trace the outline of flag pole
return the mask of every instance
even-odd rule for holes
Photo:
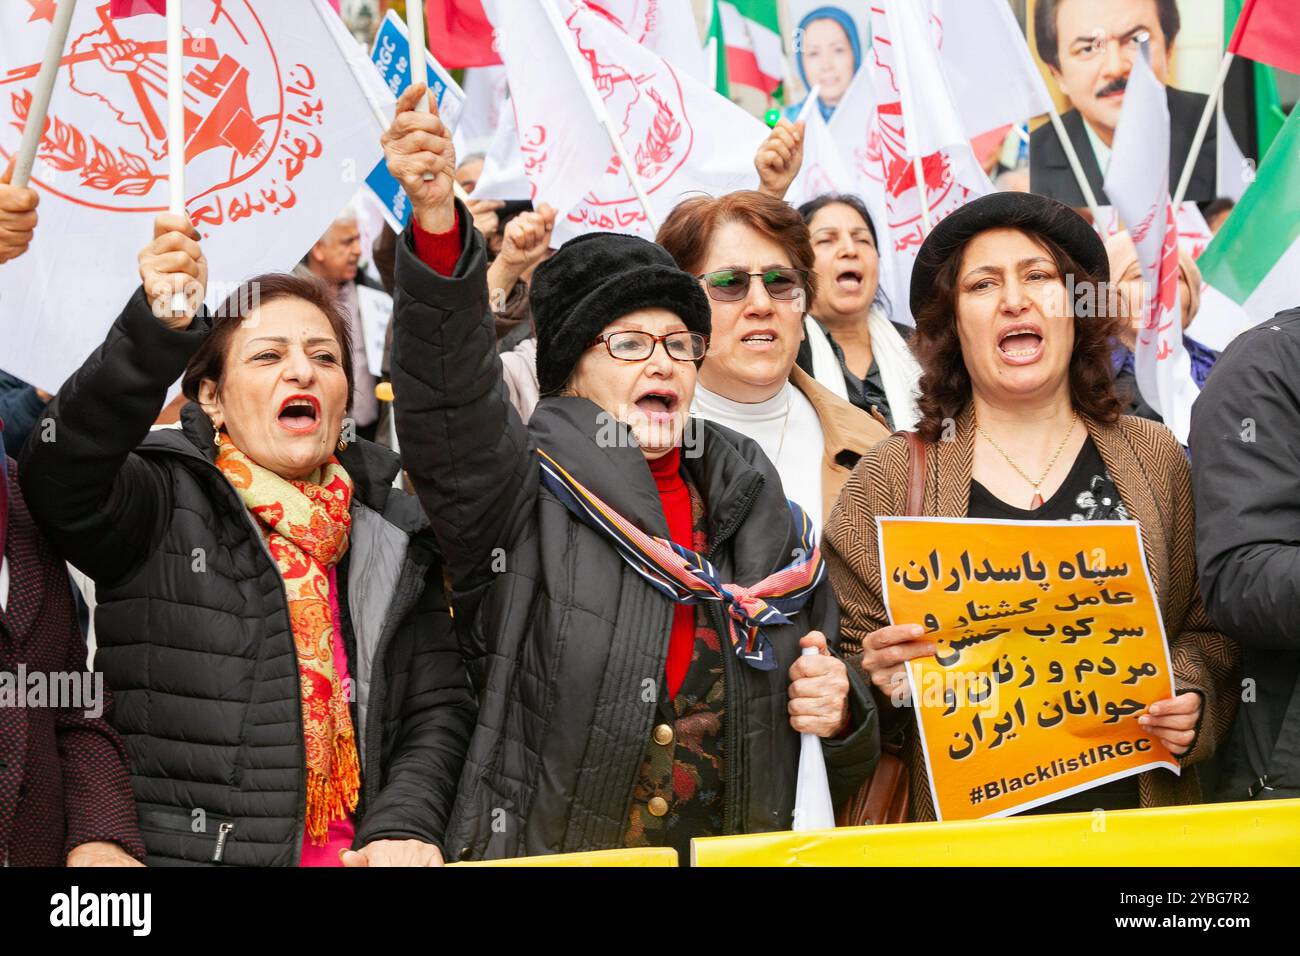
[[[659,229],[659,222],[653,211],[645,188],[634,168],[602,99],[599,95],[589,72],[575,47],[572,36],[554,4],[554,0],[541,0],[543,8],[598,121],[605,131],[641,205],[652,230],[657,233]]]
[[[927,237],[933,228],[933,219],[929,203],[923,169],[923,160],[916,142],[913,124],[915,113],[915,104],[911,97],[911,91],[908,83],[900,80],[898,84],[900,96],[906,149],[911,158],[920,201],[923,235]],[[891,33],[891,48],[897,60],[900,74],[908,74],[902,37],[891,5],[886,4],[884,11]]]
[[[407,0],[406,13],[409,45],[410,81],[413,85],[419,83],[427,83],[426,24],[423,0]],[[416,105],[417,111],[428,112],[427,100],[423,100]],[[433,181],[434,174],[425,172],[422,177],[425,182]]]
[[[1066,155],[1068,163],[1078,184],[1095,224],[1100,228],[1101,224],[1101,216],[1098,201],[1084,172],[1076,149],[1064,125],[1058,110],[1053,102],[1049,114],[1051,123]]]
[[[186,145],[184,93],[183,38],[183,0],[167,0],[166,16],[167,40],[168,145],[169,163],[169,213],[179,216],[186,216],[185,185]],[[188,296],[182,291],[176,291],[172,299],[172,312],[179,315],[188,312]]]
[[[816,84],[809,91],[803,106],[796,118],[796,122],[805,122],[810,114],[810,110],[816,103],[816,99],[820,93],[820,84]]]
[[[1179,209],[1190,185],[1190,181],[1211,120],[1215,114],[1216,106],[1235,56],[1232,52],[1225,52],[1213,89],[1210,93],[1192,142],[1189,153],[1184,165],[1173,202],[1175,211]]]
[[[64,50],[77,0],[60,0],[47,40],[45,54],[36,82],[10,184],[22,188],[27,187],[45,126],[48,109]]]

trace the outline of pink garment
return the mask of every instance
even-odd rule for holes
[[[343,820],[331,820],[327,833],[327,843],[323,846],[315,846],[305,834],[300,865],[304,867],[341,867],[339,856],[341,850],[350,849],[355,837],[355,822],[350,812]],[[333,650],[336,670],[342,684],[347,687],[349,675],[337,594],[337,580],[335,568],[331,568],[329,573],[330,589],[329,593],[333,623]]]

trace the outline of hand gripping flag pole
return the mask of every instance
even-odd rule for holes
[[[167,32],[168,151],[169,157],[169,213],[179,216],[187,216],[185,197],[186,132],[185,123],[183,44],[183,0],[167,0],[166,16]],[[173,313],[178,315],[188,312],[188,298],[182,290],[173,294],[171,306]]]
[[[17,156],[11,184],[20,188],[28,185],[38,148],[44,131],[48,109],[76,6],[76,0],[60,0],[48,37],[44,58],[41,65]]]

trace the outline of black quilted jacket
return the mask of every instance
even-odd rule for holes
[[[188,331],[171,331],[157,321],[138,290],[101,346],[67,382],[49,408],[52,442],[35,435],[21,458],[20,477],[31,513],[63,556],[96,580],[97,665],[115,692],[114,726],[126,744],[148,864],[297,865],[301,850],[306,787],[297,663],[282,581],[248,510],[213,462],[212,427],[196,404],[184,407],[181,428],[149,429],[167,393],[208,330],[203,317]],[[362,798],[356,815],[357,847],[380,837],[441,843],[476,709],[449,616],[436,545],[415,499],[391,487],[398,465],[395,454],[359,441],[339,457],[354,481],[351,546],[337,572],[362,770]]]
[[[455,610],[482,705],[446,839],[452,854],[462,858],[498,858],[621,847],[636,776],[646,752],[665,669],[674,606],[625,564],[606,540],[571,516],[562,503],[540,485],[536,448],[545,449],[592,491],[648,532],[669,537],[658,494],[642,453],[627,440],[598,442],[600,408],[583,398],[545,398],[525,428],[507,398],[487,297],[483,241],[474,229],[462,231],[462,252],[452,277],[439,276],[417,259],[409,232],[399,241],[392,367],[402,454],[447,561]],[[837,608],[828,583],[788,625],[767,630],[777,650],[778,669],[760,673],[726,652],[726,831],[732,833],[783,830],[791,825],[800,740],[788,723],[788,671],[806,631],[820,629],[837,645]],[[725,580],[751,584],[788,563],[798,541],[778,475],[756,444],[732,431],[705,423],[698,457],[682,457],[704,499],[715,564]],[[878,756],[877,713],[859,678],[851,672],[853,733],[823,744],[834,797],[843,799],[863,782]],[[726,633],[717,604],[710,606],[718,632]],[[458,221],[471,221],[462,205]]]

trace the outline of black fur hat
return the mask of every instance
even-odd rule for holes
[[[540,395],[553,394],[564,386],[582,355],[609,323],[643,308],[662,308],[679,315],[688,330],[708,335],[711,329],[711,307],[699,281],[677,267],[670,255],[659,245],[635,236],[593,232],[570,240],[536,270],[529,289],[530,305],[537,332],[537,367]]]

